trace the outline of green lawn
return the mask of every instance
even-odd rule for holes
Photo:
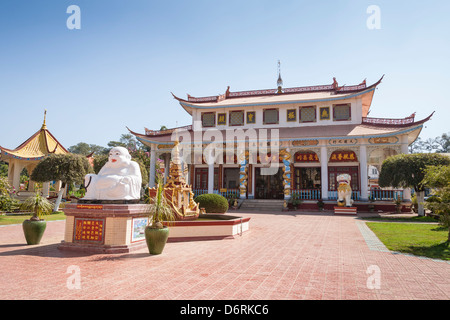
[[[432,258],[446,260],[450,260],[450,247],[447,241],[448,233],[448,229],[442,227],[437,224],[407,223],[385,222],[367,222],[368,227],[373,231],[389,250],[394,251]]]
[[[369,221],[385,221],[387,222],[391,221],[412,222],[432,222],[436,223],[439,221],[433,217],[425,216],[403,217],[401,216],[385,216],[383,217],[367,217],[361,218],[361,219]]]
[[[21,224],[25,220],[29,219],[32,215],[1,215],[0,218],[0,225]],[[56,213],[44,216],[43,219],[47,221],[59,220],[63,220],[67,219],[63,212],[60,212]]]

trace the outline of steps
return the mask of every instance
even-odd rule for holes
[[[244,200],[240,207],[240,210],[247,211],[273,211],[277,212],[282,210],[284,201],[284,200],[261,199],[247,199],[245,200]]]

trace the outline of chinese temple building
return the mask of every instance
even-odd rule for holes
[[[40,129],[24,142],[14,149],[8,149],[0,146],[1,155],[1,159],[9,164],[8,175],[9,182],[16,190],[20,190],[20,175],[23,169],[26,169],[30,175],[38,163],[47,156],[51,154],[64,154],[69,153],[52,134],[51,134],[46,125],[46,113],[45,111],[43,124]],[[43,183],[43,194],[48,196],[49,191],[49,182]],[[34,182],[29,180],[28,189],[30,191],[34,191]]]
[[[280,74],[275,89],[232,92],[229,86],[223,94],[215,96],[195,97],[188,94],[186,100],[173,95],[183,109],[192,116],[192,124],[184,127],[158,131],[145,129],[143,134],[131,131],[139,141],[151,147],[150,181],[155,177],[155,157],[160,157],[169,163],[171,150],[174,144],[174,130],[182,138],[180,145],[186,147],[189,155],[184,154],[187,180],[192,186],[195,194],[208,193],[235,194],[242,199],[288,199],[297,193],[302,200],[336,200],[338,183],[336,177],[344,173],[351,175],[351,184],[354,201],[366,202],[371,198],[375,200],[392,200],[400,197],[404,200],[410,200],[410,190],[390,190],[370,189],[368,170],[375,168],[379,171],[383,160],[392,155],[408,152],[408,146],[418,138],[424,124],[432,115],[417,121],[414,114],[401,119],[368,117],[375,91],[383,78],[368,86],[365,80],[357,85],[340,86],[335,78],[331,84],[302,87],[284,88]],[[246,133],[252,129],[256,132],[271,132],[256,140],[247,139],[245,143],[246,149],[251,146],[264,147],[269,151],[276,146],[279,155],[273,159],[271,153],[260,153],[255,161],[249,161],[248,152],[241,156],[226,152],[235,149],[238,139],[227,139],[227,132],[240,130]],[[213,164],[204,151],[212,144],[216,150],[219,146],[216,139],[205,139],[206,136],[219,136],[223,136],[223,157],[216,157]],[[273,174],[265,174],[263,169],[268,167],[267,161],[263,161],[261,155],[270,160],[280,169]]]

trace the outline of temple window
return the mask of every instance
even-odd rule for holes
[[[215,113],[213,112],[205,112],[207,113],[202,113],[201,117],[202,121],[202,126],[205,127],[214,127],[215,125]]]
[[[334,105],[333,108],[333,119],[334,121],[338,121],[351,120],[351,108],[350,104],[340,104],[338,105]]]
[[[289,122],[296,122],[297,118],[297,116],[296,109],[289,109],[287,110],[287,114],[286,121]]]
[[[229,114],[229,125],[231,126],[235,126],[244,125],[244,111],[230,111]]]
[[[265,109],[263,112],[263,124],[278,124],[279,122],[279,110],[277,109]]]
[[[314,106],[306,106],[304,107],[300,107],[299,112],[299,120],[301,123],[308,122],[316,122],[316,107]]]

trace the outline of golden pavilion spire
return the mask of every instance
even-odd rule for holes
[[[46,124],[46,116],[47,110],[45,109],[44,113],[44,117],[43,124],[41,128],[42,129],[47,129]]]

